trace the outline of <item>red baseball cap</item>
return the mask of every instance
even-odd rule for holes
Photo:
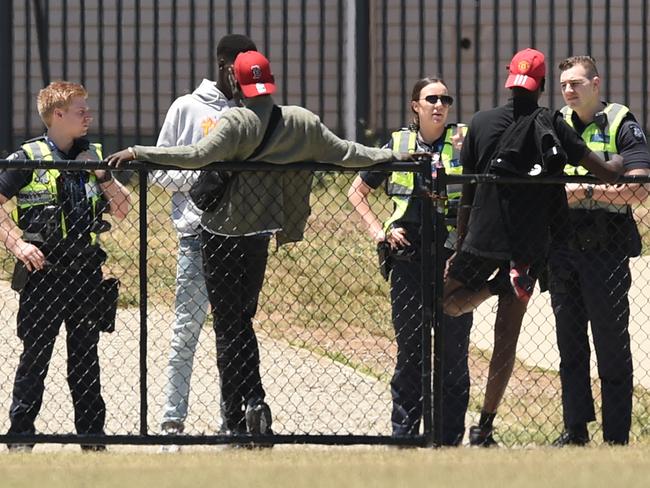
[[[509,75],[505,84],[505,88],[520,87],[530,91],[534,91],[538,89],[541,81],[545,76],[546,70],[545,61],[545,57],[543,53],[534,49],[527,48],[516,53],[509,64]]]
[[[257,51],[246,51],[237,56],[233,65],[233,69],[235,78],[240,85],[243,96],[247,98],[252,98],[257,96],[274,94],[276,88],[274,82],[274,77],[271,71],[269,60],[264,55]]]

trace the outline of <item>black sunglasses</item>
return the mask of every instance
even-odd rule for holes
[[[425,100],[429,103],[433,105],[440,101],[443,106],[450,107],[453,103],[453,97],[446,95],[429,95],[419,100]]]

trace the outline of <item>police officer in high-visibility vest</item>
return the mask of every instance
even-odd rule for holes
[[[397,361],[391,384],[393,402],[392,419],[393,436],[407,436],[419,433],[422,411],[422,398],[421,375],[422,359],[421,340],[422,328],[420,199],[415,197],[425,189],[420,175],[408,172],[393,172],[362,171],[357,177],[348,191],[348,198],[366,225],[376,243],[386,242],[390,245],[392,268],[390,273],[392,318],[397,344]],[[423,78],[414,84],[410,104],[414,117],[410,127],[393,133],[387,146],[401,153],[428,152],[433,154],[432,166],[442,164],[448,174],[460,174],[459,153],[466,129],[460,124],[447,124],[448,111],[453,101],[444,82],[437,78]],[[446,445],[459,445],[464,434],[464,419],[469,397],[468,346],[472,315],[467,313],[457,318],[445,317],[443,416],[442,442]],[[370,208],[368,194],[387,180],[387,194],[392,195],[394,212],[384,224]],[[448,221],[455,220],[453,214],[460,196],[460,185],[448,187]],[[453,246],[450,242],[442,263],[450,256]],[[455,231],[450,229],[448,241],[453,240]]]
[[[630,206],[644,202],[649,193],[642,183],[607,186],[584,184],[567,184],[566,189],[568,201],[571,234],[558,231],[549,258],[549,285],[556,322],[562,389],[564,431],[553,445],[585,445],[589,440],[587,424],[595,419],[590,376],[590,348],[586,325],[590,322],[601,384],[602,404],[603,440],[610,444],[627,444],[631,425],[633,374],[628,328],[629,312],[628,292],[631,284],[629,258],[639,255],[642,246]],[[578,132],[591,150],[609,159],[612,154],[623,155],[626,175],[650,175],[650,158],[645,135],[628,108],[619,104],[602,102],[600,96],[601,79],[593,59],[588,56],[575,56],[562,61],[559,66],[562,93],[566,106],[562,109],[566,122]],[[572,174],[587,174],[582,168],[571,168]]]
[[[75,427],[79,435],[100,435],[104,433],[105,405],[101,394],[100,369],[97,350],[100,328],[93,305],[102,301],[97,295],[102,279],[101,266],[107,256],[99,246],[100,235],[111,226],[100,217],[106,210],[119,219],[124,218],[130,208],[129,192],[106,171],[75,171],[59,169],[55,166],[48,169],[5,169],[0,172],[0,204],[4,204],[16,196],[16,205],[10,214],[4,207],[0,206],[0,240],[17,259],[14,286],[20,292],[17,332],[23,346],[13,388],[9,434],[35,434],[34,422],[41,406],[45,380],[56,337],[61,324],[65,321],[68,359],[67,378],[73,400]],[[58,80],[40,91],[37,100],[39,114],[47,127],[46,135],[26,142],[9,159],[102,161],[101,145],[88,143],[85,139],[92,118],[86,101],[87,93],[82,85]],[[13,443],[8,446],[10,450],[30,451],[33,445],[28,443]],[[103,450],[105,446],[81,445],[84,450]]]

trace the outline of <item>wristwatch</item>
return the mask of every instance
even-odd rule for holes
[[[592,184],[587,184],[584,191],[584,199],[587,200],[591,200],[593,197],[594,189],[594,185]]]

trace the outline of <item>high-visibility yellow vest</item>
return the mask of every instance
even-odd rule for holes
[[[59,169],[37,169],[32,172],[32,181],[20,189],[17,195],[17,204],[12,213],[12,218],[22,230],[26,230],[33,222],[27,219],[35,217],[35,213],[29,210],[47,206],[59,206],[57,180],[61,174]],[[48,143],[43,140],[37,140],[23,144],[21,148],[25,153],[28,159],[56,161],[61,159],[57,154],[53,153]],[[92,212],[92,219],[96,218],[96,211],[102,195],[95,175],[90,173],[85,187],[86,193]],[[101,161],[103,157],[101,144],[91,144],[86,152],[90,160]],[[66,216],[60,211],[60,217],[61,239],[67,238],[67,231]],[[90,232],[91,244],[97,244],[97,234]],[[25,240],[30,240],[30,235],[24,235]]]
[[[624,119],[629,112],[629,108],[623,105],[615,103],[610,103],[603,110],[607,117],[607,126],[603,131],[598,127],[596,123],[592,121],[584,130],[581,135],[588,148],[604,159],[605,153],[612,154],[618,154],[618,149],[616,143],[616,139],[617,133]],[[587,208],[589,209],[600,208],[617,213],[624,213],[627,209],[627,205],[609,204],[603,202],[593,201],[588,202],[578,202],[571,205],[572,208]],[[575,166],[565,165],[565,174],[585,176],[589,171],[581,165]],[[570,107],[566,106],[561,109],[565,121],[572,127],[574,127],[572,116],[574,112]]]
[[[394,211],[390,218],[385,222],[384,227],[387,232],[393,223],[403,218],[407,211],[415,185],[415,176],[413,172],[393,172],[388,183],[388,192],[394,204]],[[460,151],[454,148],[452,138],[456,132],[457,124],[450,124],[446,126],[443,146],[440,157],[447,174],[462,174],[462,167],[460,163]],[[391,149],[403,153],[412,153],[416,151],[418,133],[407,129],[403,129],[392,133],[391,144]],[[447,185],[447,201],[452,204],[460,200],[462,184]],[[463,127],[463,136],[467,131],[467,127]]]

